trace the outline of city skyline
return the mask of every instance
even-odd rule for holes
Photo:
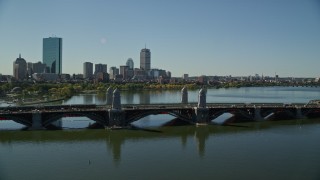
[[[82,73],[83,63],[89,61],[95,64],[101,63],[106,64],[110,67],[124,65],[130,56],[136,64],[139,64],[139,52],[144,45],[152,51],[152,68],[161,68],[172,72],[172,76],[179,77],[186,73],[191,76],[210,75],[221,75],[244,76],[256,74],[263,74],[267,76],[272,76],[276,73],[282,77],[319,77],[320,55],[320,4],[317,0],[303,1],[295,0],[269,1],[265,0],[225,1],[157,1],[93,1],[77,1],[77,3],[61,1],[34,1],[30,3],[22,1],[13,1],[1,0],[0,5],[0,50],[0,60],[2,64],[0,68],[0,73],[12,75],[12,63],[20,52],[27,62],[37,62],[42,60],[42,38],[49,37],[53,35],[63,38],[63,68],[62,73]],[[52,7],[60,13],[47,13],[46,7]]]

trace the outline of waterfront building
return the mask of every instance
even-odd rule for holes
[[[123,77],[123,79],[128,79],[128,74],[129,66],[120,66],[120,75],[124,76]]]
[[[93,63],[89,62],[84,62],[83,67],[83,74],[85,79],[92,78],[93,74]]]
[[[118,76],[119,74],[119,69],[115,67],[110,67],[109,71],[109,75],[110,79],[115,79],[117,74]]]
[[[31,75],[34,73],[45,73],[46,71],[46,64],[43,64],[43,63],[39,61],[39,62],[36,63],[28,62],[28,74]]]
[[[21,58],[21,54],[19,54],[19,58],[16,59],[13,64],[13,76],[14,76],[16,80],[23,80],[27,78],[27,64],[25,59]]]
[[[134,68],[134,63],[132,58],[128,58],[127,63],[126,61],[126,66],[128,66],[130,70],[133,70]]]
[[[189,77],[189,75],[187,74],[183,74],[183,78],[182,76],[183,80],[188,81]]]
[[[140,81],[141,80],[146,80],[146,76],[147,78],[146,73],[144,70],[137,68],[134,69],[134,74],[133,79],[136,80]]]
[[[127,72],[127,79],[131,79],[134,75],[134,69],[128,69]]]
[[[151,54],[150,49],[147,49],[145,48],[141,50],[140,55],[140,69],[145,71],[149,71],[151,68]]]
[[[165,70],[159,69],[151,69],[148,74],[149,77],[152,78],[156,79],[160,77],[160,76],[164,78],[166,78],[167,75]]]
[[[48,72],[50,73],[61,74],[62,72],[62,38],[54,37],[51,37],[47,38],[43,38],[43,62],[48,68]]]
[[[105,73],[107,73],[107,64],[103,64],[99,63],[101,64],[95,64],[95,70],[94,74],[96,74],[100,72]]]
[[[96,84],[98,82],[108,82],[109,80],[109,74],[105,72],[99,72],[95,74],[95,80]]]
[[[198,77],[198,82],[202,84],[207,84],[208,79],[207,76],[203,75]]]
[[[69,81],[71,78],[70,74],[61,74],[60,77],[61,81]]]
[[[31,62],[27,62],[27,75],[32,75],[33,73],[32,67],[33,63]]]
[[[33,79],[35,79],[36,81],[45,82],[43,81],[48,82],[55,82],[59,80],[59,75],[54,73],[35,73],[32,75]]]
[[[170,79],[171,77],[171,72],[169,71],[166,72],[168,78]]]

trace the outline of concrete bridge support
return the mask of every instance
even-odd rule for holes
[[[42,119],[41,112],[33,112],[32,115],[32,126],[28,129],[33,130],[41,130],[45,129],[42,124]]]
[[[124,123],[125,121],[125,114],[123,110],[114,109],[110,109],[109,112],[109,122],[108,126],[111,127],[117,127],[126,126],[128,125]]]
[[[194,107],[194,118],[193,120],[196,124],[201,125],[205,125],[209,123],[210,122],[209,115],[209,109],[207,108],[196,107],[195,109]]]
[[[206,106],[206,90],[204,89],[200,89],[198,97],[198,106],[193,110],[195,111],[194,118],[194,122],[197,124],[208,124],[210,120],[209,117],[209,110]]]
[[[113,91],[112,87],[109,87],[107,90],[107,105],[111,105],[112,103]]]
[[[200,89],[198,97],[198,108],[202,107],[200,108],[206,108],[206,90],[204,89]]]
[[[254,110],[254,120],[257,121],[261,121],[265,119],[261,116],[261,108],[260,107],[256,107]]]
[[[125,116],[124,112],[121,107],[121,100],[120,91],[117,89],[116,88],[113,92],[112,103],[112,109],[109,110],[109,127],[120,126],[126,126],[126,124],[124,124],[125,120]]]
[[[183,87],[181,91],[181,96],[182,94],[181,99],[181,103],[183,104],[187,104],[188,102],[188,91],[186,87]]]

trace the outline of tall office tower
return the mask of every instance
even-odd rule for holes
[[[87,78],[91,78],[93,75],[93,63],[89,62],[85,62],[83,65],[83,75],[85,79]]]
[[[144,49],[141,50],[140,55],[140,69],[142,70],[149,71],[151,68],[151,53],[149,49],[144,48]]]
[[[128,79],[128,73],[129,67],[127,66],[120,66],[120,73],[123,77],[123,79]]]
[[[133,70],[134,68],[134,63],[132,58],[128,58],[127,63],[126,61],[126,66],[128,66],[130,70]]]
[[[62,74],[62,38],[54,37],[51,37],[47,38],[43,38],[43,63],[48,67],[49,73]]]
[[[95,73],[93,74],[96,74],[100,72],[105,73],[107,73],[107,64],[95,64]]]
[[[13,75],[17,80],[21,80],[26,79],[27,75],[27,64],[25,60],[26,59],[21,58],[21,55],[18,56],[20,57],[16,59],[13,64]]]
[[[115,67],[110,67],[109,71],[109,75],[110,79],[113,79],[117,76],[115,75],[119,75],[119,69]]]

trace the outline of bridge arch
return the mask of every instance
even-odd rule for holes
[[[292,109],[282,108],[278,109],[280,108],[270,108],[269,110],[269,108],[264,110],[262,108],[261,111],[261,115],[264,119],[268,119],[269,116],[273,114],[277,114],[282,113],[286,114],[286,116],[290,117],[290,119],[297,117],[295,116],[295,112],[292,111],[296,111]]]
[[[176,110],[158,109],[153,109],[151,110],[145,110],[134,113],[129,113],[125,114],[127,115],[125,119],[126,122],[125,123],[126,125],[130,125],[129,124],[139,120],[150,115],[154,115],[167,114],[182,120],[188,123],[193,124],[195,123],[192,120],[192,118],[187,117],[181,114],[182,113]]]
[[[248,119],[253,121],[254,119],[253,113],[249,110],[251,109],[244,110],[242,109],[238,109],[236,108],[234,109],[224,109],[216,111],[212,110],[209,113],[209,121],[211,121],[226,113],[229,113],[233,115],[241,114],[244,117]]]
[[[86,117],[100,124],[104,125],[106,124],[105,119],[105,118],[97,114],[93,113],[74,112],[71,113],[69,112],[63,112],[59,113],[55,113],[52,117],[51,115],[48,119],[44,119],[43,124],[44,128],[45,127],[54,122],[64,117],[66,117],[66,115],[70,115],[78,117]]]
[[[9,115],[1,115],[2,118],[9,120],[11,120],[17,123],[21,124],[25,126],[30,127],[32,126],[32,121],[31,119],[29,120],[25,118],[21,118],[20,116],[18,117],[19,116]]]

